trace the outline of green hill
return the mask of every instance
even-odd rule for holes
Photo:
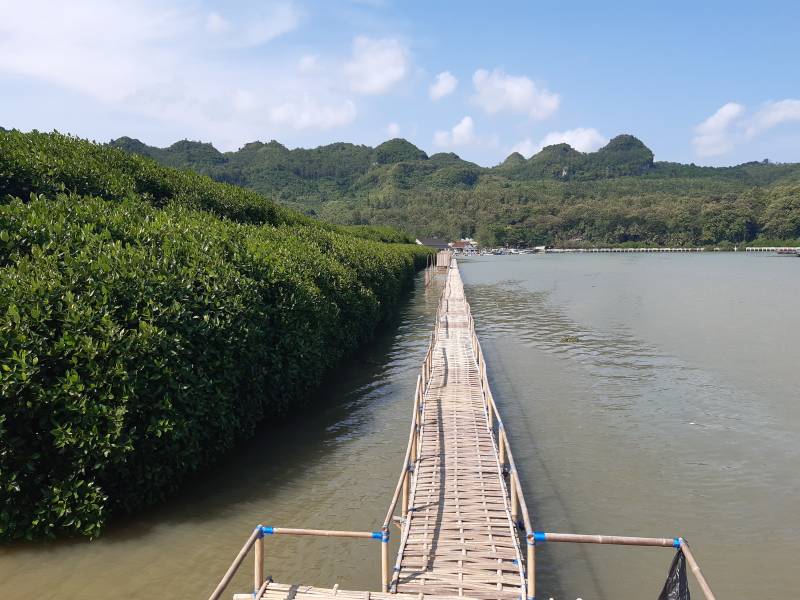
[[[448,152],[429,156],[405,140],[393,139],[375,148],[345,144],[290,150],[276,142],[248,144],[236,152],[218,153],[205,143],[182,142],[165,149],[152,148],[125,137],[110,144],[152,157],[164,164],[190,169],[262,192],[288,206],[334,223],[389,225],[418,235],[447,237],[476,236],[486,244],[565,244],[570,243],[691,245],[750,242],[756,239],[792,239],[800,237],[800,164],[748,163],[732,167],[715,168],[656,161],[650,149],[633,135],[619,135],[596,152],[582,153],[565,144],[550,145],[528,159],[515,152],[495,168],[483,168]]]

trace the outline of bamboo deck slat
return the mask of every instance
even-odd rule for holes
[[[327,600],[331,599],[344,600],[421,600],[420,593],[397,593],[343,590],[335,586],[331,588],[323,588],[306,585],[285,584],[270,582],[256,594],[235,594],[232,600]],[[435,600],[479,600],[479,597],[437,595]]]
[[[433,368],[423,396],[419,451],[411,482],[408,518],[404,524],[392,587],[398,597],[407,593],[489,599],[519,598],[524,592],[523,563],[494,436],[490,427],[481,385],[481,374],[472,345],[468,309],[458,268],[454,262],[448,273],[433,350]]]

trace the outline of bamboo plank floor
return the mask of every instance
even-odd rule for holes
[[[234,600],[513,600],[524,599],[525,577],[519,543],[495,441],[484,403],[479,366],[472,345],[468,308],[457,263],[439,253],[436,268],[447,272],[447,279],[439,310],[431,374],[423,394],[418,450],[410,485],[409,511],[402,525],[400,545],[389,592],[352,591],[303,585],[282,584],[269,581],[255,594],[234,594]]]
[[[457,262],[449,270],[437,327],[438,333],[433,351],[433,368],[424,396],[421,423],[419,455],[411,482],[408,519],[404,522],[391,590],[400,594],[416,594],[494,599],[519,599],[524,589],[524,576],[519,545],[494,437],[489,425],[481,388],[479,367],[472,347],[468,311]]]
[[[323,588],[306,585],[284,584],[269,582],[260,593],[257,600],[334,600],[393,600],[420,600],[420,594],[390,593],[363,591],[340,590],[337,585],[332,588]],[[233,600],[254,600],[254,593],[234,594]],[[434,600],[465,600],[465,597],[453,596],[437,596]]]

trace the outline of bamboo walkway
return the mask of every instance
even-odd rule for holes
[[[473,349],[471,321],[459,271],[455,263],[449,271],[437,321],[430,376],[423,395],[419,450],[411,481],[408,516],[404,524],[391,591],[443,596],[464,596],[489,599],[518,599],[524,596],[525,581],[519,544],[496,442],[489,421],[477,357]]]

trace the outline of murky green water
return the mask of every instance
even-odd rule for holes
[[[517,462],[524,474],[528,500],[542,530],[669,537],[681,534],[689,540],[718,598],[796,598],[800,580],[796,567],[800,551],[800,260],[775,256],[715,255],[667,255],[486,257],[461,267],[488,362],[494,392],[509,427]],[[539,597],[628,600],[657,597],[671,558],[670,549],[552,545],[539,547]]]
[[[800,584],[795,564],[800,556],[800,373],[797,337],[800,330],[800,259],[741,255],[606,255],[485,257],[462,262],[462,273],[487,358],[494,392],[505,419],[538,530],[666,536],[682,534],[690,541],[719,598],[791,598]],[[327,384],[316,401],[289,422],[265,424],[260,437],[240,449],[166,505],[114,526],[99,540],[7,547],[0,551],[0,598],[206,598],[255,524],[370,530],[379,526],[395,484],[405,444],[415,376],[428,340],[439,289],[425,289],[419,282],[398,323]],[[657,597],[671,557],[671,550],[553,545],[538,548],[539,598],[632,600]],[[376,590],[380,579],[378,541],[267,538],[267,570],[276,580]],[[229,591],[248,591],[252,585],[249,560]]]

